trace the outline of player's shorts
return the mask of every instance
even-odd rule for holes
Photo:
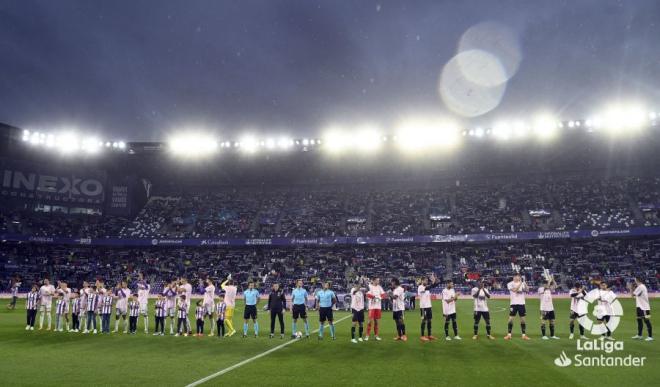
[[[42,312],[46,311],[44,312],[50,313],[52,308],[52,304],[50,303],[46,304],[42,303],[41,305],[40,303],[39,310]]]
[[[550,311],[540,311],[542,320],[555,320],[555,314],[554,310]]]
[[[357,322],[361,323],[364,322],[364,309],[357,311],[359,310],[352,309],[352,322]]]
[[[147,315],[148,313],[148,302],[140,302],[139,307],[139,313],[142,315]]]
[[[456,313],[450,313],[452,314],[444,315],[446,321],[447,320],[451,320],[455,321],[456,319]]]
[[[432,318],[432,308],[420,308],[420,314],[422,319],[425,320],[431,320]]]
[[[175,317],[176,313],[176,311],[174,307],[168,307],[166,308],[167,314],[167,316],[171,317]]]
[[[333,312],[332,307],[320,307],[319,310],[319,321],[322,323],[326,321],[333,322]]]
[[[404,316],[403,311],[393,311],[393,320],[402,320]]]
[[[213,312],[215,308],[214,306],[215,306],[213,302],[207,302],[202,305],[205,307],[205,313],[204,313],[206,316],[213,315]]]
[[[638,318],[646,318],[650,317],[651,311],[649,310],[642,310],[641,308],[637,307],[636,310],[636,314]]]
[[[510,311],[509,316],[512,317],[518,315],[521,317],[525,317],[526,315],[526,310],[525,305],[515,304],[514,305],[510,305]]]
[[[382,310],[380,309],[370,309],[369,312],[369,319],[373,320],[377,320],[382,318]]]
[[[474,314],[474,321],[478,323],[481,319],[482,318],[486,321],[488,322],[490,320],[490,316],[489,311],[475,311]]]
[[[296,319],[301,318],[306,319],[307,317],[306,308],[305,304],[294,304],[292,308],[292,315],[293,319]]]
[[[572,310],[570,312],[569,319],[574,320],[578,319],[578,318],[582,316],[580,315],[576,312]]]
[[[251,319],[256,320],[257,318],[257,310],[256,305],[246,305],[245,308],[243,318],[247,320],[247,319]]]
[[[127,313],[127,307],[122,305],[117,305],[115,311],[116,309],[116,315],[118,315],[125,316]]]
[[[610,320],[610,316],[608,315],[603,315],[599,318],[597,318],[598,323],[599,322],[602,322],[609,323]]]
[[[225,312],[225,319],[227,320],[231,320],[233,317],[234,311],[234,307],[227,306]]]

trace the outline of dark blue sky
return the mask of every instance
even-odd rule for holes
[[[656,105],[660,102],[660,0],[613,1],[257,1],[50,1],[4,0],[0,2],[0,121],[21,127],[46,129],[71,124],[83,129],[132,140],[160,139],[180,125],[206,125],[233,138],[248,127],[264,133],[316,134],[328,123],[376,122],[387,128],[402,116],[423,112],[451,114],[438,94],[438,79],[444,65],[455,55],[462,34],[477,23],[492,21],[510,28],[519,43],[521,58],[518,71],[509,81],[500,105],[485,115],[463,121],[475,124],[491,122],[499,117],[518,117],[543,108],[567,118],[584,115],[614,98],[635,98]]]

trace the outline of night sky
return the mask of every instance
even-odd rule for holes
[[[501,117],[524,117],[540,109],[567,118],[581,118],[613,99],[633,99],[660,107],[660,0],[594,1],[264,1],[53,1],[1,0],[0,7],[0,122],[26,128],[45,130],[71,126],[83,131],[130,140],[161,140],[175,129],[186,127],[206,128],[232,138],[247,130],[267,134],[314,135],[330,124],[375,123],[387,130],[404,117],[417,114],[443,114],[470,125],[487,124]],[[507,78],[487,86],[498,90],[494,105],[465,117],[440,96],[439,81],[443,68],[459,51],[459,43],[469,29],[476,32],[476,45],[498,61],[475,66],[489,75],[477,81],[489,83],[503,69]],[[483,100],[459,87],[463,100],[481,106]],[[489,39],[490,28],[504,32],[505,42]]]

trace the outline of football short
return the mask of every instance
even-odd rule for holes
[[[381,319],[382,315],[382,310],[380,309],[370,309],[369,312],[369,319],[374,320],[376,320]]]
[[[642,310],[641,308],[637,307],[636,310],[636,316],[639,318],[646,318],[650,317],[651,311],[649,310]]]
[[[42,312],[46,311],[44,312],[50,313],[50,312],[52,308],[52,304],[48,303],[49,304],[42,304],[44,303],[40,304],[39,309]]]
[[[393,311],[393,316],[392,314],[393,320],[397,321],[398,320],[402,320],[404,317],[403,311]]]
[[[227,320],[231,320],[233,317],[234,311],[234,307],[227,306],[225,312],[225,319]]]
[[[552,311],[540,311],[542,320],[555,320],[555,314],[554,310]]]
[[[474,317],[475,323],[478,323],[481,319],[482,318],[487,322],[489,322],[490,318],[490,316],[489,311],[475,311],[474,313]]]
[[[250,319],[256,320],[257,318],[257,310],[256,305],[246,305],[245,308],[243,317],[245,320]]]
[[[176,313],[176,311],[174,307],[167,307],[167,316],[172,317],[174,317]]]
[[[332,322],[333,320],[333,312],[332,307],[320,307],[319,310],[319,321],[322,323],[326,321]]]
[[[446,321],[447,321],[451,320],[456,321],[456,313],[450,313],[452,314],[444,315]]]
[[[143,315],[147,315],[148,313],[148,302],[140,302],[140,311],[139,313]]]
[[[117,305],[115,309],[116,311],[116,315],[118,315],[125,316],[127,313],[127,306],[121,305]]]
[[[361,323],[364,322],[364,309],[357,311],[359,310],[352,309],[352,322],[357,322]]]
[[[431,320],[432,318],[432,308],[420,308],[420,314],[422,319],[425,320]]]
[[[215,308],[215,306],[213,302],[206,302],[202,305],[205,307],[205,313],[203,313],[207,316],[212,315]]]
[[[305,319],[307,318],[306,307],[304,304],[294,304],[292,308],[292,315],[293,319],[296,319],[301,318]]]
[[[522,317],[526,316],[526,310],[525,305],[515,304],[514,305],[510,305],[510,311],[509,316],[512,317],[518,315]]]

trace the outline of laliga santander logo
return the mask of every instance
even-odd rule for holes
[[[588,305],[599,299],[600,295],[600,289],[594,289],[589,292],[583,298],[579,300],[577,307],[578,320],[581,326],[583,327],[593,335],[601,335],[607,332],[606,325],[612,333],[617,328],[620,322],[620,319],[623,314],[623,309],[618,299],[609,300],[611,307],[611,312],[609,321],[605,324],[595,323],[588,317]],[[607,313],[606,306],[598,305],[593,309],[593,314],[598,320]]]
[[[558,358],[557,357],[554,361],[555,365],[559,366],[560,367],[566,367],[572,364],[571,360],[563,350],[561,354]]]

